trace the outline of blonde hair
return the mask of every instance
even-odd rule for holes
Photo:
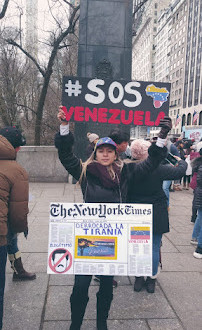
[[[93,152],[87,160],[83,163],[82,164],[82,171],[79,180],[80,185],[84,176],[85,178],[86,176],[87,166],[93,162],[98,163],[96,159],[95,158],[95,151],[93,151]],[[123,166],[123,162],[119,157],[116,151],[115,150],[117,158],[116,159],[113,163],[115,163],[120,169],[121,172]],[[115,179],[116,175],[112,166],[112,164],[108,166],[107,165],[107,169],[113,181]]]
[[[142,139],[136,139],[138,140],[134,140],[131,144],[131,155],[133,159],[142,160],[142,159],[146,159],[148,155],[148,149],[151,145],[151,143]]]

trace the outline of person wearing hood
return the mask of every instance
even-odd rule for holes
[[[198,210],[196,220],[194,226],[191,243],[197,245],[197,247],[193,255],[195,258],[202,259],[202,147],[199,151],[199,153],[200,157],[194,159],[193,164],[192,162],[193,173],[197,173],[196,178],[196,187],[194,191],[193,207]]]
[[[56,134],[55,141],[55,145],[58,150],[59,158],[61,162],[66,169],[74,178],[80,182],[81,188],[83,194],[84,202],[89,203],[124,203],[126,200],[128,185],[132,178],[140,180],[144,178],[145,175],[154,170],[165,156],[167,150],[164,146],[167,134],[171,128],[171,123],[170,119],[165,119],[161,121],[162,125],[160,137],[157,141],[156,145],[150,147],[148,158],[143,162],[139,164],[124,164],[119,158],[116,144],[111,138],[107,137],[99,139],[95,146],[94,152],[84,164],[80,159],[75,156],[72,151],[74,140],[72,133],[69,130],[69,125],[66,121],[62,106],[59,109],[58,118],[60,122],[60,132]],[[80,330],[87,305],[89,299],[88,295],[88,291],[92,277],[92,275],[75,275],[75,281],[72,293],[70,298],[71,310],[71,330]],[[97,330],[107,330],[107,319],[113,297],[113,276],[100,276],[100,286],[97,295]]]
[[[174,180],[179,179],[184,176],[187,166],[186,162],[179,157],[175,156],[178,161],[178,165],[175,167],[169,164],[159,164],[157,168],[151,173],[146,174],[139,183],[134,181],[134,177],[131,178],[128,189],[127,202],[130,203],[134,203],[153,204],[153,246],[152,275],[151,277],[147,277],[145,282],[144,277],[135,277],[134,291],[139,292],[145,284],[148,293],[154,293],[155,289],[155,284],[157,276],[160,256],[160,247],[163,233],[169,232],[169,221],[166,195],[163,189],[163,180]],[[136,162],[140,162],[144,160],[148,157],[148,148],[150,147],[151,143],[147,141],[139,139],[140,140],[134,140],[131,144],[131,153],[132,159]]]
[[[0,329],[2,329],[3,311],[3,305],[5,282],[5,272],[7,256],[7,246],[9,243],[7,239],[8,231],[12,236],[18,233],[28,231],[27,217],[28,211],[28,176],[25,170],[16,162],[16,155],[21,146],[25,144],[25,140],[20,131],[14,126],[12,127],[6,127],[0,130],[0,211],[1,209],[0,218]],[[18,261],[14,260],[13,264],[18,266],[22,269],[21,257]]]

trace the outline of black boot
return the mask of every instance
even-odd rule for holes
[[[146,289],[148,293],[154,293],[155,291],[155,289],[156,279],[152,279],[151,277],[147,277],[145,284],[146,284]]]
[[[86,298],[78,297],[71,295],[70,299],[71,307],[71,321],[70,330],[80,330],[85,312],[87,304],[89,299],[88,297]]]
[[[11,263],[11,267],[12,267],[14,271],[13,276],[13,281],[23,281],[32,280],[36,279],[36,274],[34,273],[30,273],[25,270],[22,263],[21,257],[16,259],[12,262]]]
[[[139,292],[140,292],[144,285],[145,285],[145,281],[143,276],[139,277],[135,277],[134,290],[134,291]]]
[[[107,297],[102,295],[98,292],[97,295],[97,330],[107,330],[107,321],[110,308],[112,300],[113,300],[113,293],[112,295]]]

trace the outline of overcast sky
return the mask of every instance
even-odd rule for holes
[[[67,5],[61,6],[57,1],[53,0],[38,0],[38,25],[39,38],[46,38],[46,33],[44,34],[45,31],[48,32],[54,29],[56,25],[54,20],[50,12],[49,5],[52,9],[52,12],[57,18],[61,23],[62,20],[65,25],[65,18],[68,16],[65,13],[65,9],[69,8]],[[20,15],[21,17],[21,21],[23,33],[25,36],[26,20],[30,18],[26,16],[26,0],[10,0],[7,13],[5,18],[0,22],[5,26],[10,26],[19,28],[20,24]],[[31,0],[36,2],[37,0]]]

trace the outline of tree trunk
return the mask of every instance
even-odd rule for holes
[[[41,130],[43,114],[43,110],[46,97],[50,79],[51,75],[51,72],[49,72],[45,75],[44,79],[44,83],[41,92],[37,108],[36,116],[35,129],[35,140],[34,144],[38,146],[40,145],[41,139]]]

